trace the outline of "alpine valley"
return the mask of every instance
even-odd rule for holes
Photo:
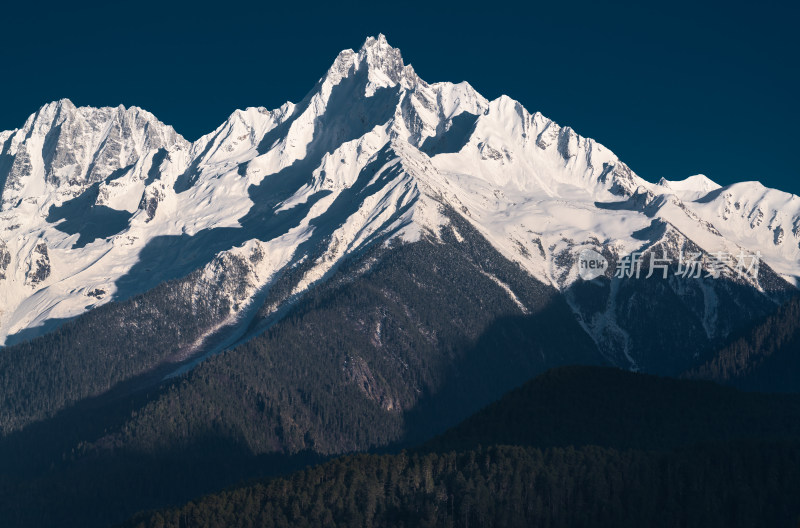
[[[247,479],[283,473],[335,455],[365,451],[393,451],[427,442],[520,385],[554,367],[577,365],[624,369],[557,370],[538,384],[561,380],[522,407],[576,398],[585,377],[597,377],[605,392],[620,386],[641,401],[644,385],[688,403],[696,390],[704,398],[730,398],[744,409],[785,408],[785,420],[770,415],[769,425],[794,422],[799,405],[793,395],[755,395],[698,381],[668,381],[655,376],[711,380],[749,390],[800,393],[800,331],[797,290],[800,280],[800,198],[750,181],[721,187],[703,175],[655,183],[642,179],[605,147],[503,96],[489,102],[465,82],[428,84],[382,36],[368,38],[359,51],[345,50],[301,102],[235,111],[220,127],[192,143],[142,108],[79,108],[66,99],[46,104],[17,129],[0,133],[0,508],[3,526],[103,526],[124,521],[140,510],[170,506]],[[608,261],[608,267],[594,281],[580,278],[578,256],[590,248]],[[474,435],[491,406],[439,441],[478,450],[478,441],[453,440],[465,427]],[[523,444],[544,447],[590,444],[615,448],[655,448],[600,440],[532,441]],[[641,255],[642,276],[620,276],[614,271],[634,254]],[[686,255],[698,256],[698,276],[681,276],[679,264]],[[800,438],[797,428],[774,426],[779,438]],[[738,440],[734,433],[697,439],[701,442]],[[755,256],[757,265],[743,268],[737,256]],[[656,260],[667,268],[644,278]]]

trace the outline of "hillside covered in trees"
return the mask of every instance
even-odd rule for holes
[[[791,526],[800,516],[796,490],[800,489],[800,446],[758,443],[751,445],[725,445],[670,452],[622,451],[594,447],[549,449],[503,446],[444,453],[350,456],[282,478],[207,497],[177,509],[142,516],[124,525],[129,528],[348,527],[531,527],[718,527]]]
[[[553,370],[533,380],[422,447],[392,455],[351,455],[292,474],[205,497],[175,509],[140,514],[125,525],[130,528],[335,526],[450,527],[487,526],[616,527],[663,526],[708,527],[791,526],[800,520],[800,397],[748,394],[702,382],[677,381],[601,368],[572,367]]]
[[[704,364],[689,371],[684,377],[691,379],[708,379],[738,387],[747,390],[775,392],[800,392],[800,378],[797,373],[800,372],[800,296],[795,296],[763,321],[746,330]]]

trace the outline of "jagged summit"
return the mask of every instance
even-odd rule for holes
[[[359,58],[363,57],[371,73],[385,75],[391,83],[402,83],[407,88],[413,87],[419,80],[411,65],[405,65],[400,50],[389,45],[384,35],[380,33],[377,38],[369,37],[359,51]],[[380,80],[372,77],[371,81],[376,82]]]
[[[188,149],[189,143],[170,126],[164,124],[148,112],[137,107],[76,107],[68,98],[46,104],[28,118],[22,128],[11,132],[3,143],[1,155],[5,158],[4,172],[0,177],[3,212],[19,208],[23,203],[34,204],[44,207],[83,192],[88,186],[121,176],[126,172],[135,170],[140,161],[159,149],[176,148]]]
[[[321,81],[324,84],[326,80],[332,85],[339,84],[343,78],[351,77],[360,71],[366,73],[368,81],[365,87],[365,93],[369,96],[374,94],[375,90],[400,85],[404,88],[409,89],[413,88],[420,80],[410,65],[405,65],[400,50],[393,47],[389,44],[382,33],[375,37],[368,37],[357,53],[351,49],[344,50],[338,55],[333,64]]]

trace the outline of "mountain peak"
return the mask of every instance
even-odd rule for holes
[[[40,109],[43,111],[49,109],[75,109],[76,107],[70,99],[66,98],[64,98],[57,100],[53,101],[46,104]]]
[[[388,59],[395,62],[399,62],[402,66],[403,62],[400,50],[390,45],[384,35],[381,33],[376,37],[370,36],[365,40],[358,53],[360,57],[366,58],[369,64],[374,66],[384,62]]]
[[[381,33],[376,37],[368,37],[358,52],[358,63],[367,65],[370,82],[378,87],[393,86],[401,84],[408,88],[414,86],[419,80],[410,64],[405,66],[400,50],[391,46],[387,41],[385,36]]]
[[[357,53],[351,49],[346,49],[340,52],[322,81],[327,81],[334,85],[339,84],[344,78],[348,78],[358,71],[366,72],[368,83],[366,91],[366,96],[371,96],[377,89],[401,85],[405,88],[415,87],[420,81],[410,64],[405,66],[400,50],[391,46],[383,34],[379,33],[377,37],[368,37]]]
[[[720,185],[704,175],[698,174],[686,178],[682,180],[678,180],[672,181],[661,178],[658,185],[665,187],[674,191],[683,192],[693,192],[697,193],[704,192],[709,192],[720,188]]]
[[[372,36],[367,37],[364,43],[361,48],[362,51],[368,49],[376,48],[381,49],[394,49],[389,45],[385,36],[383,33],[379,33],[376,37]]]
[[[73,114],[77,107],[72,102],[72,101],[66,98],[61,99],[49,102],[40,107],[38,111],[31,115],[25,125],[31,127],[37,124],[48,123],[52,122],[57,116],[64,114]]]

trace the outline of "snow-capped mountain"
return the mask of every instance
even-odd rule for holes
[[[635,336],[634,303],[612,266],[634,251],[673,257],[691,250],[705,255],[761,252],[764,261],[758,273],[737,274],[729,263],[720,274],[727,281],[665,282],[670,295],[684,300],[704,339],[717,340],[742,321],[764,312],[800,275],[800,199],[750,182],[722,188],[703,176],[651,184],[637,175],[606,147],[527,109],[506,95],[489,102],[465,82],[428,84],[381,35],[368,39],[358,51],[344,50],[304,100],[272,110],[253,108],[234,112],[222,126],[191,144],[143,109],[134,108],[77,108],[66,99],[45,105],[19,129],[0,133],[0,341],[8,344],[43,333],[101,304],[124,299],[200,269],[192,294],[199,304],[210,291],[230,299],[229,313],[207,330],[206,338],[223,328],[239,327],[214,345],[225,348],[253,330],[254,317],[267,319],[327,277],[346,259],[377,243],[442,240],[443,229],[461,238],[446,212],[461,214],[501,255],[519,264],[531,277],[564,293],[583,327],[610,361],[631,368],[647,368],[651,360],[634,356],[642,336]],[[589,247],[607,256],[612,264],[596,296],[587,300],[586,286],[578,277],[577,255]],[[726,316],[717,307],[726,301],[744,309],[747,315]],[[291,269],[293,280],[277,295],[274,286]],[[503,285],[514,301],[517,293]]]

